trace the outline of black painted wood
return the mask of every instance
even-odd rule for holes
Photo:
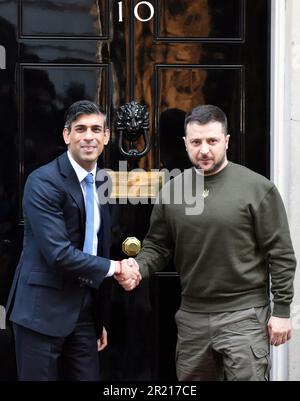
[[[118,137],[113,127],[115,111],[123,104],[133,99],[147,105],[150,117],[151,152],[139,161],[130,164],[130,168],[187,168],[189,164],[182,143],[184,114],[197,104],[212,103],[222,107],[228,115],[231,138],[229,158],[269,177],[269,157],[270,5],[270,0],[160,0],[149,0],[155,10],[155,16],[150,22],[140,22],[135,18],[134,9],[139,0],[123,0],[123,22],[119,22],[118,2],[105,0],[54,1],[5,0],[0,2],[0,44],[6,48],[6,70],[0,70],[0,113],[2,124],[1,136],[0,185],[0,304],[5,304],[13,273],[21,250],[22,236],[22,219],[21,202],[23,186],[28,173],[64,151],[62,136],[64,110],[74,101],[85,98],[100,102],[107,111],[112,132],[111,142],[99,164],[117,170],[122,159],[117,146]],[[110,289],[111,319],[108,323],[110,346],[102,355],[102,378],[110,380],[175,380],[175,354],[176,332],[173,316],[180,303],[180,285],[173,265],[164,272],[157,274],[132,294],[123,292],[111,278],[107,284]],[[124,258],[120,244],[128,236],[137,236],[141,241],[147,232],[151,205],[112,205],[113,225],[112,259]],[[0,371],[0,378],[15,378],[15,367],[8,364],[13,355],[12,351],[4,355],[6,369]],[[0,339],[0,349],[8,351],[7,342],[12,346],[9,330]],[[150,9],[143,5],[138,8],[140,17],[147,18]]]

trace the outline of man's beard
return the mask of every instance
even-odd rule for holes
[[[213,173],[217,172],[225,161],[226,159],[226,152],[224,152],[223,158],[218,161],[218,162],[213,164],[212,167],[207,170],[203,170],[204,177],[206,175],[214,174]],[[192,162],[192,163],[196,169],[202,169],[198,165]]]

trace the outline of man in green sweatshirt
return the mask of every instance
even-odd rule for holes
[[[184,144],[192,164],[191,175],[204,175],[204,189],[203,193],[204,207],[202,213],[197,215],[187,215],[184,203],[163,202],[168,193],[174,193],[178,176],[165,185],[153,209],[149,230],[140,253],[135,260],[130,258],[129,264],[137,263],[143,277],[162,269],[173,259],[181,280],[182,294],[181,306],[175,317],[178,330],[176,357],[177,376],[179,380],[267,380],[270,368],[269,343],[276,346],[283,344],[291,338],[290,306],[293,296],[293,284],[296,262],[290,236],[287,218],[282,200],[274,184],[264,177],[240,165],[228,161],[226,153],[229,141],[226,115],[217,107],[209,105],[198,106],[186,115]],[[132,279],[121,283],[128,290],[136,286]],[[273,305],[271,314],[270,308],[269,283],[271,287]]]

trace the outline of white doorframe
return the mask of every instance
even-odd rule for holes
[[[288,213],[288,200],[289,178],[288,172],[289,160],[289,145],[288,141],[289,135],[289,129],[286,116],[287,99],[287,74],[288,70],[287,65],[287,54],[286,50],[287,36],[287,17],[286,0],[271,0],[271,117],[271,178],[279,190]],[[278,347],[272,347],[271,354],[273,366],[271,372],[271,381],[284,381],[288,380],[289,372],[289,359],[288,361],[289,353],[288,344]]]

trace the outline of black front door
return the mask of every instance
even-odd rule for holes
[[[0,69],[0,102],[1,130],[0,188],[0,304],[5,305],[14,270],[21,250],[22,234],[22,219],[21,202],[23,186],[27,176],[32,170],[54,158],[65,150],[62,138],[63,112],[72,102],[86,98],[101,103],[108,113],[112,138],[100,163],[104,166],[118,171],[120,161],[127,159],[120,151],[119,134],[114,125],[114,118],[119,107],[133,100],[145,105],[149,113],[149,134],[151,149],[144,157],[129,160],[128,168],[138,167],[145,170],[183,168],[189,167],[182,142],[184,114],[198,104],[210,103],[222,107],[229,117],[230,142],[229,159],[242,164],[264,175],[269,176],[269,38],[270,0],[153,0],[141,2],[137,0],[41,0],[3,0],[0,4],[0,44],[5,50],[5,69]],[[110,279],[111,317],[108,326],[110,337],[110,346],[102,355],[103,378],[117,380],[175,379],[174,363],[176,334],[173,316],[180,303],[180,285],[173,266],[169,266],[167,270],[156,274],[149,282],[145,282],[132,294],[126,293]],[[148,228],[151,204],[133,204],[112,205],[113,227],[112,259],[121,259],[127,256],[122,252],[122,242],[129,236],[142,240]],[[132,144],[128,140],[126,145],[143,150],[144,140],[140,138]],[[1,336],[0,353],[11,339]]]

